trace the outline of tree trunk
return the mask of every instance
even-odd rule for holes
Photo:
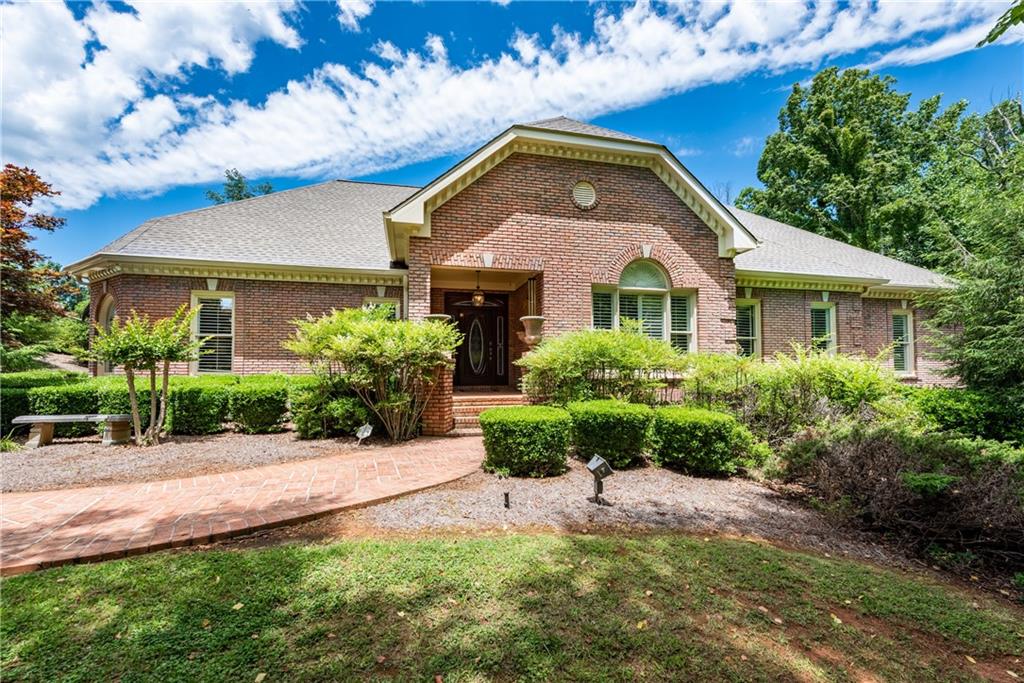
[[[159,415],[158,419],[151,420],[151,425],[152,435],[154,443],[159,443],[160,434],[162,430],[166,418],[169,387],[169,367],[170,361],[163,360]]]
[[[150,388],[150,424],[147,430],[146,437],[146,443],[149,445],[158,443],[158,438],[154,433],[155,422],[157,417],[158,403],[156,380],[156,368],[154,364],[149,370]]]
[[[131,411],[134,429],[134,439],[136,445],[142,445],[143,436],[141,428],[141,420],[139,410],[138,400],[135,383],[134,367],[126,364],[125,371],[129,394]]]

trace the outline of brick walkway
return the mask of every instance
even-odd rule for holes
[[[201,544],[272,527],[304,521],[339,509],[369,504],[457,479],[478,469],[484,455],[480,437],[460,438],[422,438],[406,444],[220,474],[151,482],[26,493],[9,493],[0,497],[0,574],[9,575],[72,562],[104,560],[174,547]]]

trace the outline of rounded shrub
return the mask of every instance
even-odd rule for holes
[[[572,419],[573,431],[573,442],[579,456],[589,459],[597,454],[615,468],[625,468],[641,461],[648,444],[648,435],[654,412],[649,406],[614,400],[598,400],[567,404],[567,409]]]
[[[98,399],[98,404],[96,412],[107,414],[131,414],[131,403],[126,379],[122,376],[109,376],[93,380],[97,389]],[[141,425],[144,430],[148,427],[150,419],[150,392],[148,388],[148,381],[143,382],[139,376],[136,380],[137,396]]]
[[[238,379],[234,376],[217,375],[215,376],[185,377],[172,379],[170,385],[165,428],[169,434],[197,435],[210,434],[221,431],[228,416],[228,398],[231,388]]]
[[[562,409],[544,406],[509,406],[489,409],[480,414],[486,457],[484,463],[485,469],[514,476],[540,477],[559,474],[565,472],[571,436],[572,421],[568,412]]]
[[[682,469],[693,474],[733,474],[745,460],[753,446],[754,440],[749,431],[730,414],[699,408],[671,406],[656,409],[652,427],[652,458],[657,465]]]
[[[285,378],[274,376],[251,376],[230,387],[228,399],[230,416],[237,430],[246,433],[269,433],[282,431],[288,408],[288,385]]]
[[[368,423],[373,424],[375,420],[370,410],[360,398],[353,396],[344,396],[330,401],[325,407],[325,411],[330,423],[332,433],[342,435],[353,436],[360,426]]]
[[[99,403],[97,387],[94,382],[77,382],[77,383],[35,387],[28,390],[29,409],[32,415],[72,415],[97,413]],[[55,434],[59,436],[84,436],[96,433],[96,425],[91,423],[56,424]]]

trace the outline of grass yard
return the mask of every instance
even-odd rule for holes
[[[1007,669],[1024,678],[1024,612],[978,594],[847,561],[816,557],[749,542],[665,534],[635,537],[531,535],[496,537],[347,541],[329,545],[288,545],[256,550],[164,553],[102,564],[67,567],[3,580],[2,661],[4,680],[387,680],[590,680],[938,680],[1013,679]]]

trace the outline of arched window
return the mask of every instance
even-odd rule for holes
[[[617,329],[625,318],[639,321],[645,334],[668,341],[676,348],[682,351],[694,350],[693,318],[693,292],[672,291],[666,274],[658,264],[649,260],[638,260],[629,264],[621,273],[618,287],[594,286],[592,293],[592,324],[595,329]]]
[[[107,294],[100,302],[97,312],[96,321],[98,326],[104,330],[109,330],[112,323],[117,314],[116,302],[112,295]],[[97,364],[97,374],[109,374],[113,372],[114,366],[107,362],[102,362]]]

